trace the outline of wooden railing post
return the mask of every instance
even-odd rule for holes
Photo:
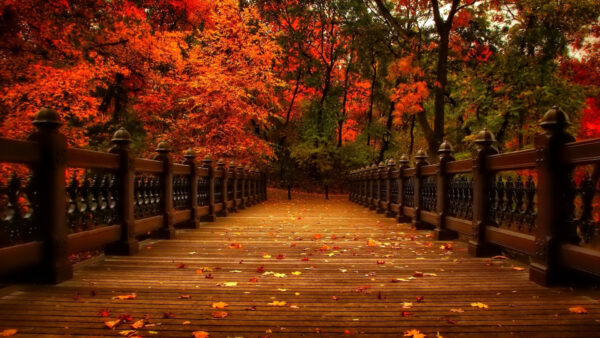
[[[387,201],[387,194],[383,194],[383,186],[387,184],[388,180],[387,171],[387,167],[385,163],[381,161],[376,172],[378,183],[378,196],[376,208],[376,213],[385,213],[387,209],[382,206],[382,202]]]
[[[544,116],[540,125],[544,129],[544,133],[536,137],[535,144],[537,154],[536,167],[538,183],[537,199],[537,210],[538,214],[536,220],[535,235],[536,253],[531,257],[530,272],[530,280],[542,285],[554,284],[564,277],[564,272],[561,266],[559,256],[560,245],[565,242],[575,243],[579,242],[575,228],[568,226],[572,212],[570,204],[573,199],[571,195],[570,168],[561,157],[564,145],[575,140],[565,129],[570,124],[566,113],[557,107],[553,107]]]
[[[492,183],[493,175],[486,166],[486,160],[488,156],[499,153],[493,145],[495,139],[493,134],[484,128],[477,136],[475,142],[477,149],[477,153],[475,158],[473,158],[473,203],[472,208],[473,212],[472,227],[472,235],[469,241],[469,254],[479,257],[494,253],[493,247],[486,243],[485,232],[485,228],[488,221],[489,199],[489,190]]]
[[[424,224],[421,220],[421,188],[423,183],[423,179],[421,171],[421,167],[428,164],[427,159],[427,155],[422,149],[417,152],[415,156],[415,164],[414,187],[414,213],[413,222],[414,226],[418,229],[424,229]]]
[[[364,167],[359,170],[359,174],[361,187],[361,192],[359,202],[360,205],[365,206],[367,205],[365,201],[367,200],[368,188],[368,182],[366,176],[366,167]]]
[[[369,203],[368,205],[370,210],[374,210],[376,209],[376,205],[375,204],[377,199],[379,195],[379,190],[377,186],[378,180],[378,174],[377,172],[378,168],[377,166],[374,162],[369,169],[370,192],[369,199]]]
[[[221,203],[222,207],[217,216],[224,217],[228,216],[227,203],[228,196],[227,191],[228,177],[228,173],[227,169],[225,165],[225,162],[222,158],[217,161],[217,172],[221,172],[222,176],[221,193]]]
[[[248,207],[252,205],[251,194],[251,177],[250,168],[247,164],[244,168],[244,172],[246,187],[246,206]]]
[[[109,152],[120,156],[120,166],[116,178],[119,189],[119,204],[117,208],[119,214],[118,218],[120,223],[121,237],[119,241],[105,246],[105,253],[112,255],[133,255],[139,251],[139,245],[135,235],[134,198],[135,169],[134,164],[134,160],[130,149],[131,137],[126,129],[120,128],[114,135],[111,141],[113,145]]]
[[[396,213],[391,209],[392,203],[391,196],[391,192],[392,182],[397,179],[398,175],[395,162],[393,159],[389,159],[387,165],[387,190],[386,188],[387,194],[386,198],[387,202],[386,215],[388,217],[395,217]]]
[[[214,183],[214,168],[212,164],[212,160],[209,155],[206,155],[202,162],[203,162],[203,167],[207,169],[208,173],[207,179],[208,183],[208,195],[209,203],[208,201],[209,213],[202,218],[203,221],[208,221],[212,222],[216,220],[215,207],[215,198],[214,194],[215,190]]]
[[[200,219],[198,207],[198,184],[199,178],[195,152],[191,148],[185,151],[184,158],[186,159],[183,164],[190,166],[191,173],[189,183],[190,184],[189,191],[189,196],[191,215],[191,222],[194,228],[200,228]]]
[[[37,130],[29,136],[28,140],[37,142],[39,148],[40,158],[38,163],[32,167],[34,184],[37,194],[36,204],[37,208],[36,215],[40,221],[41,239],[43,243],[41,264],[33,277],[47,283],[58,283],[72,278],[73,273],[72,266],[68,259],[67,248],[66,197],[65,177],[67,142],[66,138],[59,130],[62,124],[59,115],[54,109],[44,108],[37,113],[33,123]]]
[[[233,185],[232,186],[232,204],[231,211],[233,212],[237,212],[237,197],[238,193],[237,188],[238,177],[235,164],[232,160],[229,165],[229,175],[230,179],[229,184]]]
[[[239,182],[240,189],[239,194],[240,202],[237,207],[239,209],[245,209],[246,205],[245,200],[245,198],[246,180],[243,167],[240,163],[237,168],[237,176],[240,183]]]
[[[156,151],[158,154],[153,158],[155,160],[163,162],[163,171],[161,175],[161,187],[162,189],[161,198],[163,221],[162,226],[152,235],[158,238],[169,239],[175,238],[174,218],[173,195],[173,160],[171,154],[171,146],[165,141],[158,143]]]
[[[454,239],[458,236],[455,232],[451,231],[446,228],[446,217],[448,205],[448,190],[449,178],[446,171],[446,167],[449,161],[454,161],[454,157],[452,156],[453,150],[452,145],[447,141],[445,139],[438,149],[439,159],[439,168],[437,174],[437,204],[436,206],[438,225],[435,229],[435,240],[447,240]]]
[[[258,171],[256,168],[252,168],[253,178],[253,194],[254,204],[256,204],[260,202],[259,196],[258,193]]]
[[[403,177],[403,171],[409,167],[409,160],[407,155],[403,154],[398,162],[399,162],[398,171],[398,190],[399,198],[398,196],[399,204],[399,209],[397,217],[397,221],[400,223],[406,223],[411,222],[411,217],[404,214],[404,187],[405,181]]]

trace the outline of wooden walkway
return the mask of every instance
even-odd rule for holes
[[[592,291],[582,294],[566,288],[545,288],[528,281],[527,269],[520,271],[519,263],[499,257],[487,259],[469,257],[463,242],[433,242],[428,231],[417,231],[347,201],[347,196],[334,197],[329,201],[322,200],[322,196],[296,194],[293,201],[284,200],[281,192],[269,191],[269,201],[212,223],[205,223],[200,230],[179,230],[177,240],[161,241],[145,241],[140,254],[132,257],[102,257],[80,265],[76,270],[74,279],[55,286],[16,286],[4,288],[0,300],[0,329],[18,329],[17,336],[48,335],[118,336],[125,335],[191,337],[194,331],[209,332],[211,337],[315,336],[356,335],[397,337],[412,329],[429,336],[500,336],[589,337],[600,336],[600,303]],[[103,322],[114,321],[120,316],[122,320],[113,330],[107,328]],[[582,306],[588,314],[571,313],[569,309]]]

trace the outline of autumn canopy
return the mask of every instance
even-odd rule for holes
[[[581,138],[600,137],[600,2],[593,0],[283,0],[55,0],[1,0],[0,5],[0,136],[23,139],[31,130],[32,116],[45,105],[57,109],[65,122],[64,130],[73,146],[107,150],[111,134],[123,125],[132,133],[138,154],[150,153],[160,141],[169,140],[178,156],[190,147],[200,154],[270,165],[279,182],[334,183],[338,172],[422,149],[434,153],[444,138],[452,143],[458,154],[470,154],[475,133],[485,126],[496,135],[500,149],[515,150],[530,147],[540,116],[549,108],[557,104],[570,114],[572,133]]]

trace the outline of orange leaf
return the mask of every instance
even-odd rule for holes
[[[134,329],[139,329],[143,327],[144,325],[144,320],[141,320],[137,321],[134,323],[129,325]]]
[[[313,237],[315,239],[321,239],[322,237],[322,235],[320,234],[314,234]]]
[[[0,336],[11,336],[15,335],[18,331],[17,329],[7,329],[0,332]]]
[[[205,338],[209,337],[210,334],[204,331],[197,331],[193,332],[193,337],[196,338]]]
[[[215,311],[217,312],[212,312],[211,314],[213,318],[224,318],[228,316],[228,313],[223,311]]]
[[[588,313],[587,309],[586,309],[582,306],[578,306],[569,308],[570,313],[584,314]]]
[[[243,247],[240,243],[233,243],[229,245],[228,248],[233,249],[239,249]]]
[[[121,321],[119,320],[113,320],[115,321],[110,321],[104,322],[104,324],[107,328],[112,329],[116,327]]]
[[[526,269],[522,267],[520,267],[512,266],[512,269],[516,271],[523,271]]]
[[[180,294],[182,295],[179,295],[179,299],[191,299],[191,295],[184,294]]]

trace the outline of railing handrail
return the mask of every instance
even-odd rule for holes
[[[0,138],[0,162],[26,165],[30,168],[35,201],[31,203],[35,215],[32,219],[35,227],[41,230],[37,239],[0,248],[0,276],[7,278],[16,273],[32,270],[37,271],[32,276],[41,281],[56,283],[72,277],[72,265],[68,259],[69,254],[105,247],[105,252],[111,254],[134,254],[140,249],[136,236],[152,232],[153,236],[169,239],[174,237],[176,224],[188,223],[195,227],[200,227],[200,221],[214,221],[217,215],[222,216],[266,200],[266,176],[254,168],[237,166],[232,163],[226,166],[221,160],[215,166],[209,156],[200,162],[191,150],[185,151],[185,163],[174,163],[168,143],[160,143],[154,159],[134,158],[129,147],[131,142],[128,131],[122,129],[116,132],[112,139],[113,147],[110,152],[104,152],[68,147],[65,136],[59,132],[60,121],[57,113],[50,109],[44,109],[37,114],[34,124],[38,130],[26,141]],[[71,216],[94,217],[94,228],[71,233],[66,230]],[[70,168],[88,170],[100,170],[97,174],[67,177],[64,172]],[[220,203],[215,203],[214,183],[218,179],[222,187]],[[135,209],[153,205],[152,214],[145,213],[136,218]],[[98,212],[115,212],[113,221],[107,224]],[[13,194],[13,199],[23,192],[6,192]],[[10,205],[11,211],[17,210],[18,206]],[[110,180],[102,173],[110,172]],[[148,175],[155,178],[141,178]],[[187,181],[187,187],[180,186]]]
[[[476,136],[477,154],[473,158],[455,161],[451,145],[445,141],[439,148],[439,164],[425,164],[422,151],[415,156],[415,165],[411,167],[404,155],[397,165],[392,159],[384,165],[373,165],[350,172],[348,176],[350,184],[350,200],[397,219],[401,222],[411,222],[418,228],[434,227],[436,240],[455,239],[459,233],[467,236],[470,253],[477,256],[497,254],[499,248],[510,249],[529,256],[531,260],[530,278],[540,284],[555,283],[567,274],[564,269],[575,269],[600,276],[600,251],[575,245],[594,235],[598,225],[592,215],[594,197],[599,193],[598,184],[588,173],[580,183],[574,182],[571,177],[575,166],[594,164],[597,177],[600,173],[600,139],[577,141],[566,132],[567,118],[563,111],[555,107],[546,113],[541,124],[544,131],[537,136],[534,149],[500,153],[493,147],[494,136],[485,129]],[[575,199],[579,195],[581,199],[579,216],[575,216]],[[517,171],[516,175],[501,176],[505,171]],[[523,178],[518,173],[522,170],[528,170]],[[389,193],[392,186],[395,190],[394,194]]]

